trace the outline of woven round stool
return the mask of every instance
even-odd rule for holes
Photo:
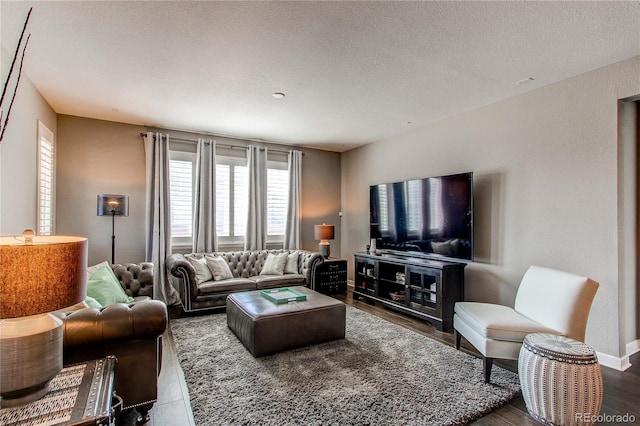
[[[594,350],[586,344],[566,337],[549,334],[534,333],[526,336],[519,354],[518,369],[523,397],[529,414],[539,422],[549,425],[587,425],[594,424],[600,412],[603,394],[603,384],[601,370]]]

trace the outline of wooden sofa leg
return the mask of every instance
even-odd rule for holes
[[[460,349],[461,339],[462,335],[458,332],[459,331],[454,329],[454,333],[455,345],[456,350],[458,350]]]
[[[493,358],[483,357],[483,366],[485,381],[485,383],[490,383],[490,379],[493,362]]]

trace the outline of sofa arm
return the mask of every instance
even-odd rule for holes
[[[179,294],[184,306],[198,296],[198,291],[195,268],[193,266],[182,254],[171,254],[166,260],[166,268],[171,275],[180,279],[179,288]]]
[[[129,297],[137,297],[146,296],[153,299],[153,288],[154,282],[153,263],[147,262],[142,262],[138,263],[111,264],[111,266],[123,289]]]
[[[79,363],[112,355],[117,359],[115,370],[115,391],[123,400],[123,409],[137,408],[143,418],[157,399],[157,378],[161,369],[162,349],[162,336],[167,326],[167,309],[165,303],[155,300],[148,300],[143,302],[127,304],[114,304],[100,309],[94,308],[85,308],[62,315],[63,325],[64,365]]]
[[[162,301],[149,300],[136,303],[124,304],[120,303],[112,304],[100,309],[92,308],[84,308],[63,315],[64,347],[69,348],[99,346],[111,343],[157,338],[163,334],[167,326],[167,307]]]
[[[318,252],[303,250],[299,250],[300,256],[299,262],[300,274],[304,276],[308,288],[315,288],[315,269],[319,264],[324,262],[324,257]]]

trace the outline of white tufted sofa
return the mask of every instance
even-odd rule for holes
[[[310,288],[314,288],[315,267],[325,260],[320,253],[311,251],[299,250],[298,267],[298,274],[270,275],[260,275],[269,253],[278,254],[284,252],[290,253],[295,250],[263,250],[259,251],[246,251],[178,254],[174,254],[168,257],[166,263],[167,270],[176,283],[184,312],[191,312],[203,310],[222,310],[226,308],[226,297],[230,294],[235,292],[302,285]],[[222,256],[230,266],[233,278],[217,281],[212,280],[199,283],[196,278],[196,271],[187,258],[201,258],[205,256]]]

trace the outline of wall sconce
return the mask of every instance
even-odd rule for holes
[[[129,216],[129,197],[124,195],[103,194],[99,194],[97,200],[97,216],[112,216],[111,263],[115,264],[115,216]]]
[[[320,241],[319,246],[319,251],[325,258],[329,258],[330,254],[330,245],[329,240],[334,239],[334,225],[321,224],[323,225],[314,225],[314,239]]]
[[[0,238],[0,407],[15,407],[38,399],[49,391],[49,383],[63,368],[63,340],[62,321],[50,312],[71,306],[84,300],[86,296],[87,238],[60,236],[34,236],[33,231],[27,229],[22,236],[4,236]]]

